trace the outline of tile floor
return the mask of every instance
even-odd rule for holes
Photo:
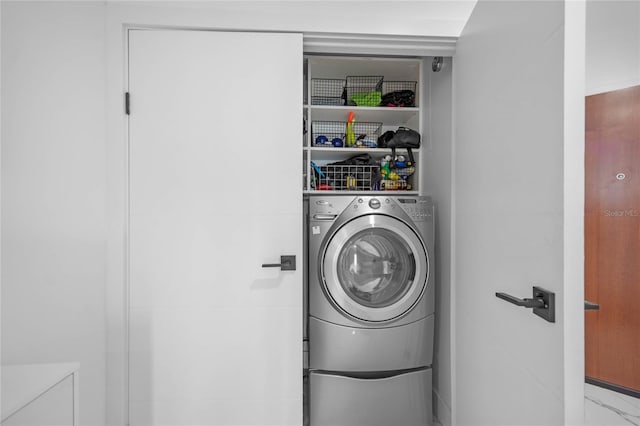
[[[640,399],[608,390],[603,388],[588,384],[585,384],[585,426],[640,426]],[[438,419],[434,418],[433,426],[442,426]],[[308,417],[305,416],[304,426],[309,424]],[[309,410],[305,410],[306,416]]]
[[[615,392],[599,387],[588,384],[585,384],[585,426],[640,426],[640,399]]]
[[[585,426],[640,426],[640,399],[618,393],[602,388],[585,383]],[[438,420],[434,418],[434,426],[443,426]]]

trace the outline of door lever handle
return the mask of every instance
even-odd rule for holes
[[[599,304],[584,300],[584,309],[587,310],[598,310],[600,309],[600,305]]]
[[[496,297],[521,307],[532,308],[535,315],[539,316],[549,322],[555,323],[555,293],[539,287],[535,286],[533,288],[533,297],[521,299],[505,293],[499,292],[495,293]]]
[[[283,271],[296,270],[296,255],[282,255],[280,258],[280,263],[274,264],[276,263],[270,264],[262,264],[263,269],[264,268],[278,267]]]
[[[545,302],[541,299],[531,299],[527,298],[521,299],[505,293],[496,293],[497,297],[514,304],[520,306],[527,308],[541,308],[545,307]]]

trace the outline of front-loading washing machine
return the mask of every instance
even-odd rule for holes
[[[430,197],[414,196],[329,196],[315,195],[309,197],[308,228],[308,309],[310,426],[407,425],[431,425],[431,367],[433,355],[435,290],[434,255],[434,207]]]

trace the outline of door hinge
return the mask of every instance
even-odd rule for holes
[[[125,113],[126,115],[130,115],[130,94],[129,92],[125,92]]]

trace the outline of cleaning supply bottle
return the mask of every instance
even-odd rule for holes
[[[353,126],[354,126],[355,119],[354,121],[354,115],[353,111],[350,111],[347,122],[346,129],[345,146],[348,147],[355,147],[356,143],[355,135]]]

